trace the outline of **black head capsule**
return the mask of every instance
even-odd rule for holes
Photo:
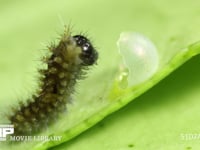
[[[81,35],[77,35],[73,36],[73,37],[76,42],[77,46],[81,47],[82,51],[81,55],[80,53],[80,58],[83,62],[84,65],[92,65],[96,62],[98,58],[98,54],[94,47],[92,45],[90,41],[85,37]]]

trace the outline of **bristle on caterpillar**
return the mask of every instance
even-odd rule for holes
[[[39,82],[40,87],[38,91],[33,95],[31,99],[27,100],[27,104],[20,104],[20,108],[16,110],[9,118],[10,122],[14,125],[15,135],[32,134],[36,133],[40,131],[44,128],[49,125],[57,118],[60,113],[66,110],[66,106],[71,99],[71,95],[72,95],[74,91],[74,87],[77,81],[82,78],[89,66],[94,65],[98,57],[98,54],[95,49],[87,38],[81,35],[72,36],[68,29],[67,31],[65,31],[57,45],[53,45],[47,48],[51,51],[51,55],[47,57],[44,61],[47,65],[46,69],[39,70],[41,77]]]

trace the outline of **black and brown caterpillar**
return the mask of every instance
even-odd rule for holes
[[[10,121],[14,126],[14,134],[17,135],[32,134],[37,133],[47,126],[53,123],[53,120],[58,117],[60,113],[66,110],[66,106],[70,100],[71,96],[74,91],[74,87],[77,81],[83,77],[88,67],[96,63],[98,56],[97,52],[91,43],[87,38],[82,35],[78,35],[72,36],[69,30],[65,30],[58,44],[57,45],[53,45],[48,48],[52,54],[45,60],[48,68],[39,70],[42,77],[40,80],[40,89],[38,93],[32,95],[31,99],[27,100],[27,104],[21,104],[20,108],[12,115],[8,117]]]

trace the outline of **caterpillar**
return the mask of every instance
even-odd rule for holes
[[[54,121],[59,115],[61,113],[65,111],[67,107],[67,104],[71,101],[71,97],[75,89],[76,82],[84,77],[89,67],[96,63],[98,57],[98,53],[91,43],[89,39],[82,35],[71,36],[69,29],[64,31],[64,34],[62,35],[58,44],[53,44],[48,48],[50,52],[50,56],[47,56],[45,60],[46,65],[46,69],[42,69],[38,70],[41,77],[39,80],[40,84],[40,90],[31,96],[27,103],[20,104],[20,108],[11,115],[9,117],[10,122],[14,125],[14,135],[21,135],[25,134],[28,135],[40,132],[43,129],[47,126],[51,125]]]

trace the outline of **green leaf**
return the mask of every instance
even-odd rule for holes
[[[74,102],[68,105],[68,112],[52,126],[39,135],[58,135],[63,137],[61,141],[41,141],[13,144],[0,143],[1,149],[44,149],[49,148],[70,140],[95,124],[111,113],[121,108],[133,100],[137,98],[137,100],[106,119],[101,123],[88,132],[73,140],[55,148],[56,149],[111,149],[129,149],[133,148],[142,149],[181,149],[193,147],[198,147],[198,141],[185,141],[181,139],[180,135],[187,133],[197,133],[199,128],[197,119],[198,113],[199,82],[198,75],[197,66],[199,62],[199,57],[194,58],[163,81],[157,85],[158,82],[163,79],[188,60],[200,52],[200,43],[197,42],[200,36],[199,27],[198,2],[193,2],[185,0],[180,2],[155,0],[147,1],[136,0],[136,1],[125,0],[113,1],[99,0],[95,1],[87,0],[83,1],[79,0],[67,1],[62,0],[54,1],[22,1],[17,3],[5,2],[0,5],[1,11],[0,16],[1,20],[0,29],[0,50],[0,66],[1,72],[0,76],[1,90],[0,100],[1,102],[0,109],[2,114],[9,113],[10,104],[16,107],[19,100],[26,100],[29,94],[34,91],[36,79],[35,80],[36,69],[39,65],[38,57],[42,55],[39,51],[45,47],[43,43],[54,41],[57,37],[56,31],[62,34],[63,29],[61,20],[67,24],[71,21],[74,26],[73,30],[75,34],[81,31],[88,30],[99,52],[100,56],[97,66],[90,71],[86,80],[81,81],[77,86],[77,91],[74,96]],[[116,79],[120,74],[119,67],[121,61],[116,44],[119,34],[123,31],[132,31],[139,32],[150,38],[158,49],[158,53],[160,57],[159,68],[151,78],[136,86],[122,89]],[[5,123],[5,118],[1,115],[0,124]],[[145,94],[145,92],[155,85],[156,85],[156,86]]]

